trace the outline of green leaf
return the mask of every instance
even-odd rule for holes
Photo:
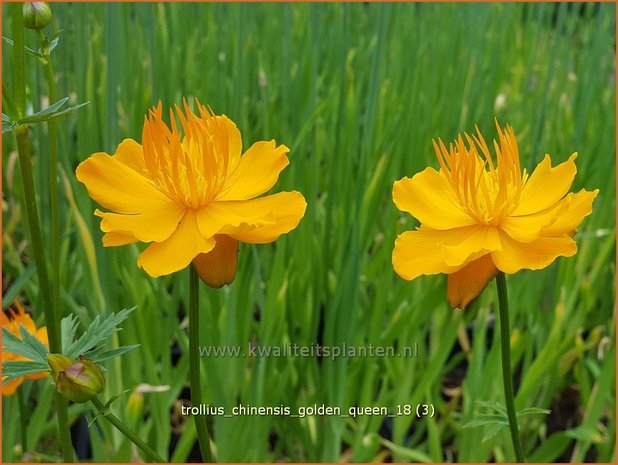
[[[88,423],[89,429],[92,425],[100,415],[107,415],[113,402],[114,402],[122,396],[127,393],[131,391],[131,389],[126,389],[120,393],[113,396],[106,402],[101,410],[97,409],[96,413],[92,419]]]
[[[508,423],[504,424],[505,423],[496,423],[489,428],[483,437],[482,440],[483,443],[491,439],[497,435],[503,428],[508,427]]]
[[[4,294],[2,298],[2,308],[7,309],[16,299],[22,289],[35,272],[35,265],[31,264],[24,270],[11,285]],[[6,115],[2,114],[3,122],[4,125],[4,118]]]
[[[88,328],[80,338],[76,341],[65,351],[65,355],[70,358],[76,358],[80,355],[85,355],[94,349],[100,343],[109,339],[113,333],[119,330],[118,325],[124,321],[135,308],[121,310],[118,314],[113,313],[108,317],[103,320],[98,316],[94,319]]]
[[[23,324],[20,324],[19,329],[22,337],[22,341],[31,347],[37,352],[39,357],[47,363],[47,355],[49,354],[49,350],[36,336],[29,332]],[[33,358],[33,360],[37,360],[37,358]]]
[[[16,127],[17,127],[17,123],[13,120],[7,115],[3,113],[2,114],[2,134],[7,133],[11,131]]]
[[[49,366],[46,362],[34,361],[7,361],[3,363],[2,376],[2,386],[20,377],[36,373],[40,373],[42,371],[49,371]]]
[[[50,54],[51,54],[58,44],[59,42],[59,37],[56,35],[55,37],[51,39],[47,48],[47,53]]]
[[[78,318],[74,315],[70,315],[61,319],[62,343],[62,352],[65,353],[69,349],[72,344],[74,340],[78,325]]]
[[[493,425],[498,423],[504,425],[508,426],[508,422],[507,418],[499,415],[481,414],[479,417],[472,420],[462,426],[462,428],[472,428],[489,425]]]
[[[496,401],[476,401],[477,404],[482,407],[492,410],[505,417],[506,419],[507,415],[506,408],[500,403]]]
[[[37,122],[39,121],[34,119],[41,117],[46,117],[58,111],[70,98],[66,97],[52,104],[48,107],[38,112],[23,118],[19,121],[27,123],[31,122]]]
[[[526,408],[516,412],[518,413],[516,414],[518,418],[526,415],[535,414],[551,414],[551,410],[534,407],[529,407],[531,408]]]
[[[19,124],[28,124],[44,122],[64,115],[74,111],[88,104],[89,102],[82,103],[62,110],[60,110],[68,100],[67,96],[41,111],[25,117],[19,120]]]
[[[46,354],[42,355],[38,347],[34,347],[28,342],[21,339],[12,333],[6,328],[2,328],[3,332],[3,351],[13,353],[24,357],[30,360],[46,363]],[[23,324],[20,329],[23,327]]]
[[[118,348],[105,351],[99,348],[86,353],[86,357],[96,363],[99,363],[106,360],[120,356],[140,346],[140,344],[136,344],[132,345],[127,345],[119,347]]]
[[[47,62],[44,57],[40,50],[38,51],[35,50],[26,46],[24,46],[25,51],[29,54],[37,58],[43,62],[45,65]],[[2,36],[3,41],[10,45],[10,46],[14,46],[14,42],[13,40],[8,38],[9,37]]]

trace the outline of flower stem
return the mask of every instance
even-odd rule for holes
[[[52,249],[50,283],[51,298],[53,321],[48,321],[48,327],[52,326],[58,340],[62,340],[60,300],[60,236],[58,202],[58,174],[57,125],[57,121],[51,118],[48,122],[49,134],[49,170],[51,233],[51,243]],[[61,430],[61,437],[63,454],[73,449],[70,436],[68,413],[68,401],[64,396],[56,395],[58,419]],[[48,41],[41,29],[37,31],[41,49],[44,51],[46,62],[45,68],[48,87],[50,105],[56,102],[55,82],[51,55],[48,51]],[[61,344],[55,353],[61,353],[62,349]],[[72,452],[70,458],[72,461]]]
[[[9,93],[8,88],[4,82],[2,83],[3,111],[14,119],[16,119],[16,113],[15,104]]]
[[[521,441],[519,436],[517,418],[514,400],[511,372],[510,343],[510,329],[506,280],[505,276],[503,272],[499,272],[496,279],[498,295],[500,320],[501,353],[503,381],[506,407],[510,432],[517,463],[521,463],[525,462]]]
[[[59,306],[60,298],[60,239],[58,207],[58,178],[57,161],[58,157],[57,144],[57,124],[55,119],[48,120],[49,136],[49,165],[50,205],[51,227],[51,241],[52,249],[50,282],[51,280],[51,296],[54,318],[54,330],[59,337],[61,337],[61,314]],[[38,33],[41,49],[45,55],[46,61],[46,74],[48,85],[49,99],[50,105],[56,102],[56,96],[53,66],[51,56],[48,50],[48,41],[43,32],[39,28]]]
[[[25,108],[25,60],[24,37],[23,17],[22,8],[22,3],[16,3],[11,5],[11,15],[14,46],[15,57],[13,65],[14,71],[14,99],[17,119],[23,117]]]
[[[192,405],[198,407],[202,403],[201,388],[199,346],[199,278],[197,272],[193,266],[189,266],[190,270],[189,280],[190,284],[189,297],[189,366],[191,401]],[[200,415],[194,415],[196,425],[197,435],[203,461],[207,463],[213,461],[207,424],[207,417]]]
[[[51,353],[61,353],[61,345],[60,323],[55,313],[47,266],[44,253],[42,235],[34,187],[33,174],[27,125],[20,125],[14,130],[17,145],[24,195],[24,203],[33,255],[39,281],[40,300],[48,328],[49,345]],[[14,74],[15,109],[17,117],[21,118],[25,111],[25,69],[24,34],[22,10],[22,3],[13,3],[11,7],[11,13],[15,53]],[[64,462],[73,462],[73,452],[69,428],[68,407],[68,402],[60,393],[56,392],[55,397],[56,402],[60,444]]]
[[[115,427],[132,442],[152,461],[160,463],[166,463],[166,461],[161,457],[147,444],[132,431],[118,418],[96,397],[90,400],[100,413]]]
[[[22,452],[26,453],[28,449],[27,436],[27,415],[25,402],[22,390],[17,388],[17,397],[19,409],[20,419],[20,424],[21,442]]]

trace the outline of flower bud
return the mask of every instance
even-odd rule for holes
[[[39,30],[44,28],[51,22],[52,16],[51,9],[47,2],[27,2],[23,4],[22,10],[24,21],[24,26],[30,29]]]
[[[48,362],[51,368],[57,391],[61,393],[69,399],[78,403],[82,403],[92,399],[105,388],[105,379],[100,367],[90,360],[80,356],[79,361],[73,360],[65,356],[58,354],[50,354],[48,357]]]

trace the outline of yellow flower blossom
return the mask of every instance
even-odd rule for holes
[[[110,212],[94,211],[101,219],[104,246],[118,246],[136,242],[150,243],[139,256],[137,264],[153,277],[169,274],[182,269],[193,263],[202,279],[211,286],[218,287],[231,282],[236,274],[238,243],[269,243],[295,228],[304,214],[306,206],[305,198],[298,191],[284,192],[256,198],[274,186],[280,173],[289,163],[287,146],[276,144],[274,140],[257,142],[243,153],[241,135],[235,124],[225,116],[216,116],[198,102],[198,113],[193,113],[185,101],[184,112],[177,106],[170,113],[170,127],[163,121],[161,103],[150,111],[144,122],[141,144],[131,139],[124,140],[118,147],[115,154],[96,153],[80,164],[76,171],[78,180],[85,184],[91,197]]]
[[[578,248],[572,236],[584,218],[592,212],[592,204],[599,190],[568,193],[576,173],[576,152],[565,162],[553,167],[548,154],[530,175],[520,168],[518,147],[513,130],[507,125],[504,132],[496,122],[500,141],[493,143],[497,164],[477,127],[477,135],[459,135],[455,143],[447,147],[439,140],[433,143],[440,166],[438,171],[430,167],[410,178],[406,177],[394,183],[393,199],[398,209],[409,213],[420,221],[420,228],[400,234],[396,240],[392,258],[395,271],[404,279],[411,280],[421,275],[448,274],[448,300],[453,308],[464,308],[481,293],[491,279],[500,271],[511,274],[523,269],[537,270],[549,266],[557,257],[574,255]]]
[[[20,325],[23,325],[26,330],[33,335],[46,346],[48,347],[48,339],[46,327],[37,328],[30,315],[26,313],[20,303],[16,301],[15,304],[16,310],[8,309],[8,316],[4,312],[0,312],[0,326],[6,329],[21,339]],[[20,377],[7,383],[2,386],[2,395],[12,396],[25,379],[39,379],[49,375],[49,371],[42,371],[40,372]],[[6,352],[3,350],[1,356],[2,362],[11,361],[23,361],[29,359],[11,352]]]

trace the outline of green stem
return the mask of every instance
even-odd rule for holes
[[[25,402],[23,395],[23,391],[21,389],[17,389],[17,396],[19,409],[20,419],[20,426],[21,440],[22,452],[26,453],[28,449],[27,436],[27,414]]]
[[[26,214],[31,245],[39,282],[40,299],[48,329],[49,346],[52,353],[61,353],[61,344],[60,325],[55,313],[47,266],[44,253],[42,236],[33,179],[33,173],[28,135],[28,126],[20,125],[14,130],[18,150],[19,162],[24,194],[24,205]],[[24,35],[22,9],[22,3],[13,3],[11,8],[15,56],[14,75],[15,104],[17,116],[22,118],[25,108],[25,68]],[[55,394],[61,451],[64,462],[73,462],[73,451],[70,434],[68,412],[68,403],[60,393]]]
[[[35,264],[39,281],[40,300],[48,327],[49,348],[52,353],[61,353],[61,343],[60,336],[56,330],[54,308],[51,303],[51,296],[49,279],[44,251],[33,180],[28,134],[28,127],[23,124],[14,129],[17,143],[20,168],[24,193],[24,203],[32,249],[32,254]],[[73,462],[73,457],[66,400],[60,393],[56,393],[57,416],[62,453],[64,462]]]
[[[167,461],[162,458],[147,444],[141,439],[131,430],[104,405],[99,399],[95,397],[91,401],[96,408],[108,421],[141,450],[142,450],[147,457],[152,461],[160,463],[166,463]]]
[[[19,162],[23,186],[25,210],[32,249],[32,257],[35,263],[39,282],[39,290],[41,303],[48,325],[49,346],[52,353],[59,353],[60,341],[52,322],[54,321],[53,308],[51,304],[51,296],[49,279],[45,257],[35,193],[28,135],[28,126],[20,125],[14,130],[17,143]]]
[[[517,418],[514,400],[511,372],[510,343],[510,329],[506,280],[505,276],[503,272],[499,272],[496,279],[499,303],[500,325],[501,348],[502,368],[504,390],[506,407],[511,437],[517,462],[521,464],[525,462],[521,440],[519,436]]]
[[[202,404],[200,371],[199,340],[199,277],[194,267],[190,266],[190,273],[189,278],[190,282],[189,309],[189,360],[190,382],[191,402],[193,406],[198,406]],[[203,461],[208,463],[213,461],[210,446],[210,441],[207,424],[207,418],[202,415],[194,415],[198,439]]]
[[[11,5],[11,13],[15,58],[13,65],[14,71],[14,96],[17,120],[24,116],[25,102],[25,59],[24,34],[22,4],[18,2]]]
[[[9,93],[8,88],[5,82],[3,82],[2,85],[3,108],[3,112],[10,116],[14,119],[16,119],[16,113],[15,104]]]
[[[49,168],[50,200],[51,232],[52,255],[51,258],[51,287],[53,311],[55,318],[53,323],[56,334],[61,336],[61,314],[59,306],[60,298],[60,237],[58,207],[58,182],[57,161],[58,157],[57,144],[57,124],[55,119],[48,120],[49,134]],[[48,42],[41,29],[37,31],[40,43],[41,49],[45,51],[46,63],[45,67],[49,93],[49,103],[55,103],[56,99],[55,84],[53,66],[51,56],[48,51]]]
[[[63,460],[66,463],[70,463],[74,461],[72,442],[70,432],[70,422],[68,412],[68,401],[66,397],[57,391],[55,395],[59,436]]]

